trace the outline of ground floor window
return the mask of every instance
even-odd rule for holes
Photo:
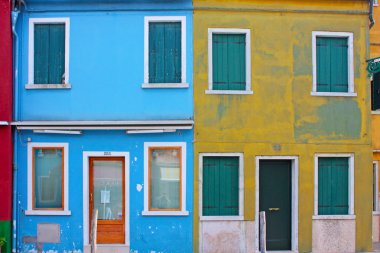
[[[203,217],[214,216],[242,216],[242,191],[243,187],[242,182],[242,175],[243,171],[242,162],[242,154],[201,154],[201,200],[202,198],[201,207],[201,213]]]
[[[318,155],[316,159],[317,195],[317,206],[316,210],[318,215],[344,215],[353,214],[353,167],[353,156],[349,155],[350,156],[342,155],[344,156],[334,155]]]

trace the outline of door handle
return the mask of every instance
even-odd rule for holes
[[[90,200],[92,203],[93,199],[93,195],[94,194],[90,193]]]
[[[281,209],[279,208],[269,208],[270,213],[271,212],[278,211]]]

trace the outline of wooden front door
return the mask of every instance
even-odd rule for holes
[[[89,225],[91,222],[92,212],[94,208],[98,209],[97,244],[125,244],[125,161],[124,157],[91,157],[89,161],[90,165],[90,185],[89,194],[90,220]]]
[[[266,232],[267,230],[266,237],[267,242],[266,246],[267,250],[291,250],[291,184],[292,186],[291,177],[291,161],[287,160],[260,160],[259,183],[259,211],[265,211],[266,215],[266,225],[267,223]]]

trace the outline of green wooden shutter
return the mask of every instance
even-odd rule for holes
[[[348,182],[349,166],[349,162],[348,158],[329,158],[319,158],[318,161],[318,215],[325,215],[348,214],[348,204],[349,200],[348,193]]]
[[[239,215],[239,157],[203,157],[203,189],[202,193],[203,199],[203,216],[226,216]]]
[[[65,69],[65,24],[36,24],[34,28],[34,84],[61,84],[63,76]]]
[[[317,56],[317,92],[348,92],[348,38],[317,37],[317,46],[316,50]]]
[[[181,70],[182,66],[181,59],[181,22],[151,22],[149,25],[149,83],[181,83]]]
[[[213,70],[213,90],[246,90],[246,34],[213,34],[212,40],[213,60],[212,58]]]
[[[376,110],[380,109],[380,73],[376,73],[375,75],[374,73],[372,84],[372,110]]]

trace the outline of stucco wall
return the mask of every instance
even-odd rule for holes
[[[123,7],[113,6],[114,10],[105,10],[101,9],[96,11],[83,11],[77,6],[80,10],[71,11],[73,7],[65,4],[59,5],[62,10],[58,12],[24,12],[20,18],[18,28],[20,35],[20,75],[19,88],[20,92],[19,107],[19,120],[135,120],[158,119],[188,119],[193,117],[192,82],[193,67],[192,62],[192,33],[192,13],[183,6],[181,11],[159,9],[161,5],[155,4],[156,11],[143,9],[153,7],[148,4],[139,3],[139,10],[124,11],[123,8],[128,8],[128,4]],[[145,89],[141,87],[144,82],[144,16],[186,16],[186,50],[186,78],[189,88],[159,89]],[[70,21],[69,80],[72,89],[58,90],[28,90],[24,88],[28,81],[28,34],[29,18],[42,18],[45,17],[68,17]],[[178,5],[171,8],[179,9]],[[123,11],[118,11],[119,7]]]
[[[125,183],[129,190],[129,194],[126,198],[126,204],[129,208],[130,215],[127,219],[129,223],[130,237],[130,251],[136,253],[142,253],[154,251],[159,252],[178,252],[178,248],[186,252],[192,252],[192,199],[193,186],[190,182],[186,184],[186,207],[190,215],[180,216],[145,216],[141,214],[144,208],[144,192],[147,187],[144,183],[144,142],[185,142],[187,151],[186,156],[186,181],[193,182],[193,151],[191,143],[192,137],[192,130],[185,130],[174,133],[156,134],[127,135],[124,131],[84,131],[81,136],[34,134],[29,131],[21,131],[18,154],[19,160],[19,190],[19,197],[17,226],[18,232],[17,238],[19,245],[18,252],[26,252],[35,248],[36,244],[22,243],[26,236],[37,236],[37,223],[51,223],[60,224],[61,236],[59,244],[43,244],[43,250],[57,250],[58,252],[78,250],[83,251],[84,224],[83,215],[83,151],[92,151],[129,152],[130,163],[125,165],[129,170],[130,181]],[[69,208],[72,215],[66,216],[37,216],[24,214],[27,207],[27,148],[28,138],[33,142],[51,142],[68,143],[69,147],[68,159],[69,185]]]
[[[366,70],[368,31],[368,4],[363,1],[290,1],[280,7],[276,1],[194,1],[194,86],[195,122],[195,179],[199,176],[198,155],[204,152],[244,152],[244,195],[244,220],[255,220],[255,157],[260,155],[287,156],[299,156],[299,252],[308,252],[312,251],[312,219],[314,204],[314,155],[318,153],[351,153],[355,155],[355,207],[356,221],[354,237],[356,251],[369,251],[372,247],[372,221],[371,204],[362,196],[372,196],[371,156],[370,93],[369,79]],[[208,35],[207,28],[242,28],[251,30],[251,74],[253,95],[209,95],[204,93],[208,88],[208,53],[207,49]],[[317,97],[309,95],[312,89],[312,31],[337,31],[352,32],[354,36],[354,68],[356,97]],[[194,249],[199,243],[198,182],[195,180],[194,235]]]

